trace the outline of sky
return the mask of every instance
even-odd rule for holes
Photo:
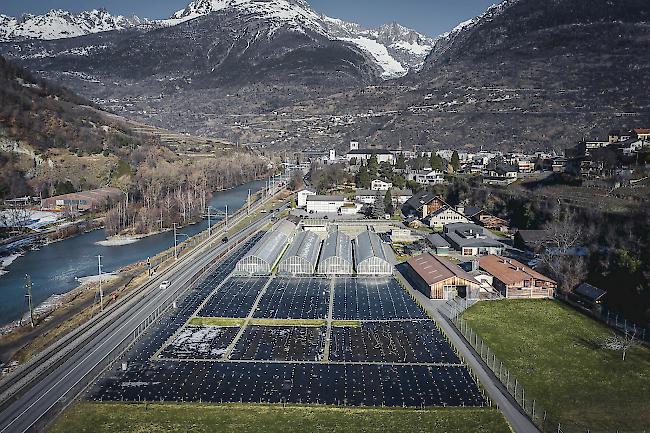
[[[477,16],[486,10],[491,4],[500,2],[500,0],[307,0],[317,12],[325,14],[329,16],[359,23],[367,27],[372,27],[393,21],[432,36],[436,36],[451,29],[461,22]],[[11,16],[19,16],[24,13],[41,14],[53,8],[78,12],[95,8],[105,8],[113,15],[138,15],[139,17],[156,19],[169,17],[172,13],[185,7],[190,0],[0,0],[0,13]]]

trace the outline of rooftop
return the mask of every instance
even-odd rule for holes
[[[488,272],[496,278],[506,284],[514,284],[531,279],[539,280],[551,283],[555,283],[555,281],[543,275],[529,267],[514,259],[510,259],[495,255],[489,255],[479,259],[480,268]]]
[[[345,201],[345,197],[341,196],[335,196],[317,195],[307,196],[307,201],[311,201],[330,202],[341,202]]]
[[[355,150],[348,151],[348,155],[368,155],[366,154],[375,155],[391,155],[393,154],[389,151],[384,149],[359,149]]]
[[[425,253],[411,259],[406,263],[429,285],[436,284],[454,277],[458,277],[478,285],[479,283],[468,273],[458,266],[442,258],[440,258],[430,253]]]
[[[588,283],[583,283],[575,289],[575,293],[589,299],[593,301],[597,301],[606,295],[606,291],[592,285]]]

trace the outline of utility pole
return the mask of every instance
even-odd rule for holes
[[[225,223],[226,231],[228,228],[228,205],[225,205]]]
[[[251,200],[251,189],[248,190],[247,205],[247,214],[250,214]]]
[[[174,258],[176,261],[178,257],[177,252],[177,234],[176,230],[177,224],[175,223],[173,223],[173,227],[174,243]]]
[[[103,295],[102,280],[101,255],[97,255],[98,261],[98,267],[99,283],[99,287],[100,307],[100,311],[104,311],[103,300]]]
[[[211,230],[211,206],[209,206],[207,207],[208,221],[208,229],[209,235],[210,237],[212,233]]]
[[[25,279],[25,300],[27,307],[29,311],[30,321],[31,327],[34,328],[35,326],[33,310],[32,289],[32,283],[30,275],[26,274]],[[21,325],[22,323],[22,316],[21,318]]]

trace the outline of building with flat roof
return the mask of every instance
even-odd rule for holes
[[[461,256],[480,256],[492,254],[500,255],[505,248],[504,244],[492,238],[487,235],[484,228],[475,224],[455,223],[457,224],[449,224],[444,226],[444,237],[454,249],[461,252]]]
[[[358,275],[392,275],[395,261],[394,257],[388,246],[384,244],[376,233],[368,230],[363,232],[357,236],[354,243],[355,251],[355,266]]]
[[[478,299],[480,295],[480,288],[481,284],[465,270],[443,258],[434,255],[430,253],[425,253],[407,261],[404,269],[405,275],[414,288],[423,293],[431,299],[447,300],[458,296],[470,299]]]
[[[491,274],[494,278],[493,286],[506,298],[552,298],[558,283],[514,259],[506,258],[496,255],[488,255],[479,259],[479,265],[481,269]]]
[[[394,165],[395,159],[393,153],[387,150],[383,149],[357,149],[355,150],[351,150],[347,153],[346,158],[349,163],[354,160],[359,166],[362,161],[365,162],[369,160],[374,155],[377,159],[378,163],[387,162]]]
[[[278,268],[278,272],[283,274],[298,275],[311,275],[315,273],[322,241],[319,236],[310,231],[303,231],[294,237],[293,241],[282,259]]]
[[[285,219],[276,224],[273,229],[266,233],[240,261],[236,264],[236,273],[250,275],[269,275],[275,267],[291,239],[296,228],[295,224]]]
[[[352,243],[350,237],[341,231],[336,230],[330,234],[324,242],[318,265],[318,274],[331,276],[336,275],[352,275],[354,271],[353,268],[353,262]]]
[[[125,198],[124,192],[117,188],[107,187],[97,189],[73,193],[46,198],[41,201],[41,208],[45,210],[57,210],[80,211],[96,210],[120,201]]]
[[[307,197],[306,204],[307,212],[312,213],[339,213],[340,209],[346,204],[346,199],[342,196],[311,195]]]

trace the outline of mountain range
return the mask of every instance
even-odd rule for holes
[[[0,52],[27,69],[72,88],[102,107],[145,123],[261,147],[318,148],[341,145],[354,138],[370,144],[395,145],[399,143],[438,147],[521,149],[562,149],[581,139],[603,133],[606,129],[650,125],[650,102],[648,98],[650,48],[649,3],[644,0],[555,0],[543,3],[533,0],[506,0],[439,37],[431,38],[393,23],[373,30],[318,14],[303,0],[196,0],[164,21],[112,18],[103,10],[90,13],[105,18],[93,20],[70,15],[70,29],[40,24],[36,33],[20,23],[34,22],[37,17],[0,18]],[[83,27],[83,22],[114,23]],[[47,15],[66,15],[55,11]]]

